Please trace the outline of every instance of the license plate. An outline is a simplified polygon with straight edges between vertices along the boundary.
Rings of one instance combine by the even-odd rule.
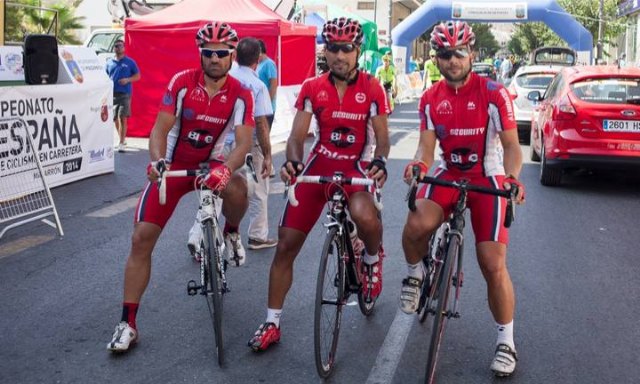
[[[610,132],[640,132],[640,121],[632,120],[608,120],[604,119],[603,122],[603,130]]]

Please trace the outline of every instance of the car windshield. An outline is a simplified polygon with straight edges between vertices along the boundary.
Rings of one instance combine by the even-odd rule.
[[[636,104],[640,99],[640,78],[606,78],[604,79],[590,79],[576,82],[570,85],[570,87],[576,97],[583,101],[596,103],[623,104],[631,102]]]
[[[545,64],[568,65],[570,66],[575,65],[576,60],[574,52],[570,48],[550,47],[546,47],[542,48],[538,48],[534,53],[533,64]]]
[[[519,87],[530,89],[541,90],[545,90],[553,79],[556,74],[548,73],[526,73],[521,75],[520,75],[515,79],[516,83]]]
[[[97,34],[91,39],[87,45],[87,47],[93,48],[94,51],[99,52],[112,52],[112,47],[114,40],[118,37],[123,38],[115,33],[103,33]]]

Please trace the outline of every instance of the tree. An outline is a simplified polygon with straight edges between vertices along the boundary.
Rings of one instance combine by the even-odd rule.
[[[57,28],[56,33],[59,44],[73,44],[77,45],[83,43],[74,36],[73,31],[84,27],[83,22],[85,16],[79,17],[75,16],[76,9],[81,4],[83,0],[75,0],[66,3],[62,2],[47,7],[57,11],[57,25],[52,26]],[[36,10],[31,9],[26,11],[27,16],[30,18],[32,23],[40,27],[45,31],[49,30],[54,22],[54,13],[45,14]]]
[[[6,6],[5,29],[5,40],[9,43],[21,43],[27,34],[36,33],[56,33],[59,43],[64,44],[80,44],[73,34],[73,30],[83,28],[82,22],[85,17],[76,17],[74,13],[83,0],[60,0],[60,2],[51,6],[45,6],[58,12],[57,25],[53,24],[55,12],[29,7],[40,7],[42,0],[15,0],[12,2],[18,5]],[[50,28],[56,27],[56,31]]]
[[[519,54],[526,54],[539,47],[557,45],[564,46],[568,45],[562,39],[543,23],[524,23],[516,26],[516,30],[512,39],[508,45],[512,52]],[[599,4],[600,0],[584,0],[580,1],[570,0],[558,0],[558,4],[562,7],[587,29],[594,36],[594,46],[598,35],[598,20]],[[625,30],[625,24],[628,18],[616,18],[617,4],[617,0],[604,0],[604,19],[603,38],[604,42],[613,45],[616,37]],[[516,49],[521,49],[521,52],[517,52]]]
[[[470,23],[476,37],[475,48],[485,56],[492,56],[498,51],[500,47],[492,32],[490,30],[491,25],[484,23]]]

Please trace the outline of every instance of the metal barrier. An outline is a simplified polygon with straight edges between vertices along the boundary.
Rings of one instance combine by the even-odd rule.
[[[0,119],[0,239],[8,230],[27,223],[39,220],[57,229],[60,235],[64,235],[57,211],[41,165],[40,155],[35,147],[26,122],[22,118],[13,117]],[[45,219],[50,216],[54,216],[55,223]]]

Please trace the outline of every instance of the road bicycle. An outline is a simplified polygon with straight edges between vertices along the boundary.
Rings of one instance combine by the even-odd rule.
[[[457,189],[459,193],[455,208],[448,218],[431,237],[427,254],[423,259],[426,275],[422,285],[417,311],[420,322],[424,322],[429,315],[433,315],[430,341],[426,367],[425,383],[432,384],[434,380],[438,354],[448,318],[460,318],[458,303],[464,278],[462,267],[465,218],[464,214],[467,208],[467,200],[468,192],[476,192],[507,198],[507,204],[504,225],[509,228],[515,217],[515,207],[513,203],[517,194],[517,186],[513,185],[509,190],[502,190],[468,184],[468,181],[448,181],[426,176],[419,178],[419,168],[414,168],[412,173],[416,175],[412,181],[407,198],[409,210],[416,211],[415,203],[418,183],[425,183]]]
[[[230,291],[226,276],[227,265],[230,259],[229,254],[232,250],[227,249],[219,220],[221,197],[202,183],[202,179],[208,175],[210,170],[208,163],[201,163],[199,169],[170,171],[164,169],[160,170],[161,176],[158,182],[160,204],[164,205],[166,201],[166,178],[171,177],[194,177],[194,189],[198,196],[200,213],[198,215],[202,231],[202,236],[199,249],[200,272],[199,281],[191,280],[187,282],[187,292],[189,296],[203,295],[206,300],[214,331],[215,343],[218,364],[222,366],[224,362],[222,318],[223,314],[224,295]],[[251,175],[255,178],[255,171],[253,167],[251,153],[245,157],[245,164],[249,168]]]
[[[317,372],[323,379],[331,375],[334,366],[343,309],[352,294],[357,294],[359,308],[363,315],[368,316],[372,313],[377,299],[370,296],[370,291],[363,295],[362,288],[363,274],[361,252],[357,253],[353,250],[365,248],[354,233],[356,229],[349,213],[344,185],[373,186],[374,180],[366,178],[346,177],[339,171],[332,176],[298,176],[293,184],[287,187],[288,198],[293,207],[298,205],[295,195],[295,185],[302,183],[325,184],[332,185],[327,190],[327,222],[323,224],[327,229],[324,245],[322,250],[317,280],[314,317],[314,349]],[[374,193],[376,207],[380,211],[382,207],[379,190]],[[370,268],[368,273],[372,273]]]

